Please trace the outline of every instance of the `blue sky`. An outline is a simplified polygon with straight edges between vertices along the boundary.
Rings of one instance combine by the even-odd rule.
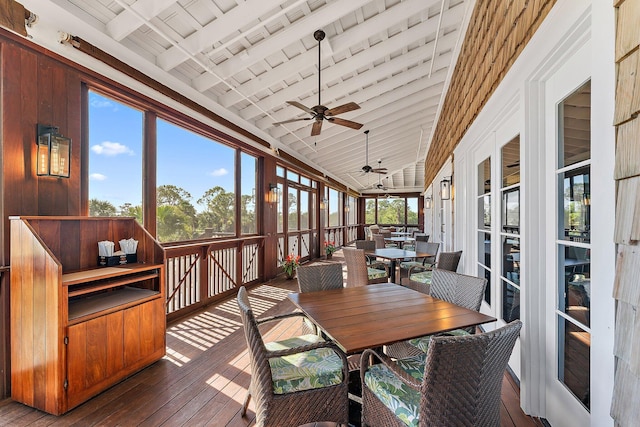
[[[137,206],[142,202],[142,157],[143,113],[128,106],[93,92],[89,92],[89,172],[90,176],[89,189],[89,197],[109,201],[117,208],[127,202]],[[157,185],[175,185],[191,193],[193,205],[198,209],[196,202],[209,188],[220,186],[227,191],[233,192],[234,162],[235,150],[159,119],[157,123],[158,146]],[[252,182],[242,188],[253,188]],[[256,172],[251,161],[251,174]]]

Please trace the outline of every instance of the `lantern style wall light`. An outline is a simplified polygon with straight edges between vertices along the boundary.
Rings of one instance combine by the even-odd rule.
[[[451,176],[447,177],[445,177],[440,183],[440,195],[442,200],[449,200],[451,197]]]
[[[327,208],[328,200],[325,198],[323,198],[320,202],[319,206],[321,210],[323,210]]]
[[[427,209],[431,209],[432,207],[432,198],[431,196],[427,196],[425,199],[424,208]]]
[[[70,165],[71,139],[59,134],[57,127],[49,126],[37,124],[37,176],[46,176],[70,178]]]
[[[276,184],[271,184],[270,182],[269,187],[269,191],[267,194],[266,198],[268,203],[273,205],[277,203],[278,201],[278,192],[279,192],[278,188]]]

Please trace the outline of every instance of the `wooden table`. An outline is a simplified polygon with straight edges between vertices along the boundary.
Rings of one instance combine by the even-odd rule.
[[[432,297],[405,287],[390,283],[384,283],[364,286],[303,293],[292,293],[288,295],[289,299],[301,310],[339,346],[348,355],[360,352],[367,348],[374,348],[413,338],[495,321],[495,318]]]
[[[434,256],[432,254],[421,252],[410,251],[398,248],[379,248],[372,252],[371,254],[381,258],[388,259],[390,260],[390,276],[391,282],[395,283],[395,274],[396,264],[397,260],[402,260],[406,258],[412,258],[410,259],[429,257]]]

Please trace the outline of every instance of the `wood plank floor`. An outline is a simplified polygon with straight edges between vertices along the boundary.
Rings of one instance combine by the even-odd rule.
[[[167,327],[167,354],[165,358],[104,392],[62,416],[53,416],[7,399],[0,402],[0,426],[243,426],[255,425],[252,403],[246,417],[242,418],[239,413],[250,379],[248,354],[237,306],[233,298]],[[286,295],[297,287],[297,281],[275,280],[250,290],[251,304],[258,317],[293,311],[293,307]],[[519,389],[509,377],[505,375],[502,393],[501,426],[543,426],[540,421],[527,416],[519,409]],[[270,325],[263,332],[269,341],[283,338],[299,332],[299,320],[293,319]]]

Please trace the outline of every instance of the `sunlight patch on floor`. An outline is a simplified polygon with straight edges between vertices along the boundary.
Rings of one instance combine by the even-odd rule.
[[[192,360],[188,357],[168,347],[167,346],[166,351],[164,358],[165,359],[173,364],[178,367],[182,367]]]

